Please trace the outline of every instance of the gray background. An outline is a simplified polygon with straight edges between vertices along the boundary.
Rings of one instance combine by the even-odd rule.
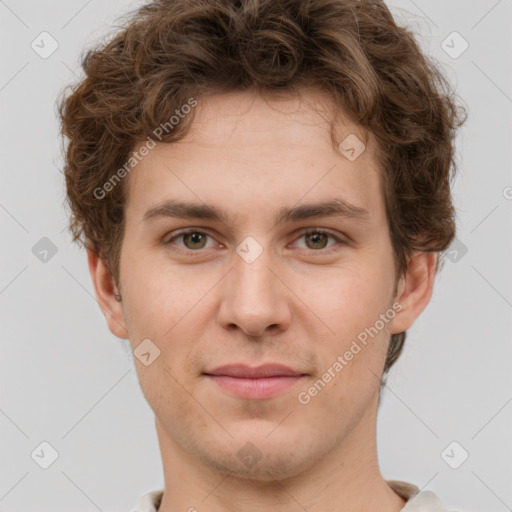
[[[153,417],[138,385],[131,355],[124,344],[111,334],[95,299],[84,252],[70,243],[63,204],[64,190],[55,102],[62,87],[79,76],[78,57],[84,47],[100,40],[116,18],[141,2],[88,0],[48,1],[0,0],[0,153],[1,185],[0,364],[1,393],[0,422],[0,511],[130,511],[141,494],[163,486],[162,470]],[[469,118],[458,139],[459,173],[454,191],[458,217],[457,240],[436,283],[431,302],[409,333],[406,350],[390,375],[379,414],[379,454],[383,475],[389,479],[402,479],[435,491],[448,507],[463,511],[503,511],[512,509],[512,374],[511,370],[512,294],[512,214],[511,131],[512,87],[511,64],[512,0],[390,1],[398,21],[410,24],[427,52],[437,59],[469,108]],[[443,50],[442,43],[455,30],[470,44],[467,50],[454,59]],[[46,30],[60,46],[45,60],[30,45]],[[41,442],[48,442],[59,454],[49,469],[42,469]],[[55,245],[58,252],[42,257],[40,241],[45,236]],[[457,54],[463,41],[451,35],[447,42]],[[447,464],[459,465],[465,449],[470,457],[455,470]]]

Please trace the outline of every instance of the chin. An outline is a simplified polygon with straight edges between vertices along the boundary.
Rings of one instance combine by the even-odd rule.
[[[268,482],[290,478],[296,476],[311,467],[318,455],[313,446],[310,448],[314,451],[309,455],[298,450],[301,445],[283,431],[280,436],[274,432],[268,436],[270,429],[260,427],[257,435],[251,436],[246,430],[243,435],[235,435],[224,444],[216,442],[207,447],[203,445],[201,453],[195,454],[204,463],[220,473],[243,479],[252,479],[264,482]],[[232,433],[232,429],[228,429]]]
[[[240,461],[236,454],[234,459],[232,454],[227,455],[226,460],[217,454],[213,454],[205,460],[214,470],[236,478],[255,480],[263,482],[272,482],[276,480],[281,480],[293,477],[307,468],[308,464],[305,463],[303,468],[295,466],[293,459],[288,455],[272,454],[272,456],[262,453],[261,458],[256,462],[249,464]]]

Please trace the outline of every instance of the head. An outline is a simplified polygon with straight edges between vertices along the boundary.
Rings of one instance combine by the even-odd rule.
[[[160,355],[148,366],[135,360],[142,388],[161,425],[180,447],[223,469],[233,468],[233,436],[242,447],[249,440],[269,457],[261,466],[261,479],[306,467],[354,431],[360,422],[374,418],[381,384],[401,353],[407,330],[429,302],[440,255],[455,237],[455,217],[450,188],[455,169],[454,136],[462,121],[448,83],[436,66],[421,51],[411,32],[397,25],[383,2],[342,0],[280,1],[155,1],[130,14],[112,38],[83,56],[85,76],[59,104],[63,135],[69,139],[65,154],[65,173],[73,239],[86,247],[98,299],[113,334],[130,340],[133,350],[148,338]],[[242,362],[256,366],[269,361],[284,363],[307,375],[300,383],[272,399],[243,400],[217,388],[206,373],[223,363]],[[286,410],[292,411],[295,419],[267,436]],[[323,433],[297,453],[302,438],[323,429]],[[216,412],[214,421],[197,402]],[[187,209],[189,218],[175,216]],[[334,207],[345,214],[332,215]]]

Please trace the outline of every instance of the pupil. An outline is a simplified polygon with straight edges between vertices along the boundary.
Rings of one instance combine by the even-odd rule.
[[[202,235],[198,233],[190,233],[185,236],[190,239],[190,240],[193,245],[197,244],[201,244],[201,241]]]
[[[316,245],[319,243],[319,237],[325,237],[325,235],[320,233],[316,233],[309,236],[313,239],[313,244]]]

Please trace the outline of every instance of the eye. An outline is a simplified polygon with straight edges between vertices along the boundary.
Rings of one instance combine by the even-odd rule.
[[[207,238],[211,238],[209,234],[203,232],[196,229],[188,229],[190,230],[183,231],[177,234],[171,238],[169,238],[164,241],[164,245],[169,245],[178,239],[182,239],[185,245],[184,248],[178,244],[175,244],[182,248],[194,251],[205,248]]]
[[[166,246],[175,245],[181,249],[196,252],[201,249],[207,248],[207,238],[214,240],[212,236],[202,231],[195,229],[189,229],[180,232],[171,237],[164,240],[163,243]],[[343,244],[343,240],[329,232],[318,229],[309,229],[308,231],[301,233],[297,240],[306,239],[306,247],[300,247],[318,252],[328,248],[326,244],[329,238]],[[175,241],[179,239],[183,240],[183,245],[177,244]],[[338,244],[331,244],[334,246]]]
[[[310,229],[299,236],[298,240],[303,239],[306,241],[306,249],[310,249],[317,252],[320,250],[326,249],[326,243],[328,243],[328,239],[330,238],[340,243],[343,243],[343,240],[329,232],[317,229]]]

